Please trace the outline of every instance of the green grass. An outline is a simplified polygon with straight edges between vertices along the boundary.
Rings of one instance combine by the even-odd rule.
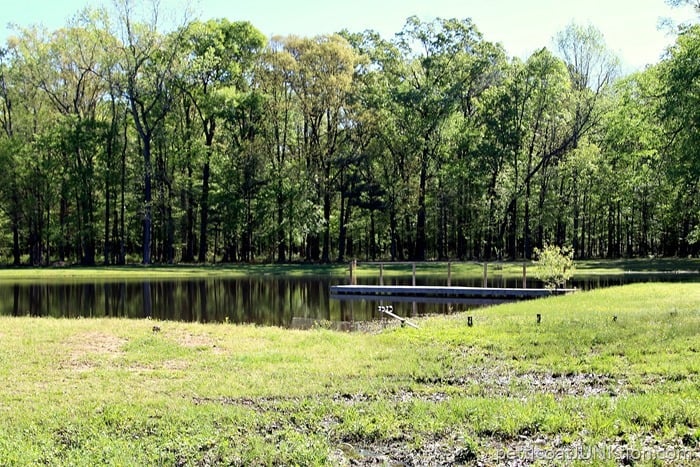
[[[67,266],[39,268],[31,267],[12,267],[0,268],[0,280],[84,280],[129,279],[139,280],[151,278],[163,278],[230,277],[263,276],[330,276],[347,274],[348,266],[339,264],[316,265],[306,264],[288,264],[283,265],[269,264],[253,265],[235,264],[213,265],[143,265],[133,264],[124,266],[97,266],[93,267]]]
[[[254,265],[234,264],[212,265],[151,265],[103,266],[91,267],[69,266],[40,268],[26,267],[10,267],[0,268],[0,281],[66,280],[71,281],[120,279],[131,280],[141,280],[147,278],[237,277],[258,276],[313,277],[325,276],[346,278],[349,274],[349,264],[332,263],[334,264],[258,264]],[[626,273],[685,272],[700,273],[700,259],[664,258],[650,259],[598,260],[576,261],[576,276],[607,275],[617,275]],[[511,278],[521,278],[523,262],[488,262],[488,279],[496,277]],[[483,277],[483,263],[473,262],[452,262],[451,273],[453,278],[478,279]],[[432,277],[447,278],[447,262],[421,262],[416,264],[416,273],[420,278]],[[385,277],[411,276],[412,272],[412,263],[392,263],[388,262],[383,265]],[[379,263],[367,263],[359,262],[356,271],[358,277],[378,277],[380,269]],[[528,262],[528,276],[533,278],[536,266]]]
[[[100,266],[92,267],[70,266],[39,268],[28,267],[8,268],[0,268],[0,280],[71,280],[128,279],[140,280],[146,278],[232,277],[261,276],[307,277],[321,276],[349,277],[349,264],[332,263],[334,264],[261,264],[257,265],[235,264],[213,265],[154,265]],[[469,263],[452,263],[452,272],[454,276],[481,278],[483,273],[483,263]],[[416,275],[423,277],[447,275],[447,263],[441,262],[417,262]],[[490,263],[489,273],[499,275],[515,275],[522,274],[522,263]],[[384,267],[385,276],[409,276],[413,273],[411,263],[386,263]],[[380,268],[379,264],[367,264],[359,263],[355,273],[359,277],[378,277]]]
[[[0,318],[0,377],[5,383],[0,390],[0,465],[330,465],[408,460],[421,464],[479,461],[489,465],[508,459],[540,460],[538,465],[571,465],[576,452],[598,453],[578,460],[580,465],[617,465],[636,453],[643,457],[639,465],[659,465],[661,448],[677,461],[699,451],[700,437],[700,288],[695,284],[641,284],[470,311],[475,326],[467,327],[465,313],[419,319],[420,329],[394,327],[377,334],[335,332],[323,329],[300,331],[244,326],[102,319]]]
[[[683,272],[700,273],[700,259],[696,258],[636,258],[634,259],[602,260],[588,260],[576,262],[577,270],[581,275],[596,274],[642,273],[671,272]]]

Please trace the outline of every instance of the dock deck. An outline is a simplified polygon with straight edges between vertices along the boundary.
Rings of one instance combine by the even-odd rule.
[[[575,291],[576,289],[517,288],[493,288],[446,286],[382,286],[360,285],[335,285],[330,287],[331,298],[341,299],[345,298],[366,299],[376,298],[385,300],[395,298],[403,301],[407,299],[414,298],[420,301],[424,299],[469,299],[492,300],[520,300],[567,294]]]

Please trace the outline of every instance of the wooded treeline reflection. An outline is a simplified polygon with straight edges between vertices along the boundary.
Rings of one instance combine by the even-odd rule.
[[[330,285],[341,282],[339,278],[267,278],[251,277],[234,279],[215,278],[195,280],[126,281],[116,282],[25,282],[0,284],[0,315],[67,318],[90,317],[151,318],[159,320],[198,322],[226,322],[289,327],[294,317],[323,321],[364,321],[381,318],[376,308],[379,302],[369,300],[343,301],[331,299],[329,292]],[[382,304],[393,303],[395,312],[403,316],[453,312],[471,308],[468,304],[392,302],[388,300]],[[571,286],[586,289],[650,280],[648,275],[584,278],[571,282]],[[520,287],[518,279],[491,278],[489,285],[496,287]],[[653,280],[676,281],[697,280],[697,275],[689,276],[677,275],[657,276]],[[411,278],[385,278],[386,285],[409,285]],[[453,285],[468,286],[479,286],[480,280],[453,280]],[[421,279],[421,285],[444,285],[443,279]],[[360,283],[377,284],[377,278],[360,278]],[[536,286],[533,280],[527,285]]]
[[[19,283],[0,286],[4,300],[0,301],[0,314],[18,316],[26,315],[60,317],[112,317],[147,318],[182,321],[251,323],[269,325],[287,325],[294,316],[310,317],[311,309],[318,319],[342,319],[340,306],[329,308],[328,292],[329,282],[323,280],[313,281],[241,279],[207,279],[202,280],[84,283]]]
[[[377,317],[376,306],[371,303],[353,303],[330,300],[329,293],[330,279],[271,279],[247,278],[243,279],[213,279],[157,281],[133,281],[90,283],[20,283],[0,285],[0,314],[18,316],[67,317],[104,317],[151,318],[160,320],[245,323],[288,327],[294,317],[334,321],[363,321]],[[431,312],[435,307],[419,306],[417,313]]]

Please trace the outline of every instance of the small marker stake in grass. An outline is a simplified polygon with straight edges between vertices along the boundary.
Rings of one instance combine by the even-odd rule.
[[[472,316],[468,316],[467,319],[467,323],[469,327],[472,327],[473,325],[473,320]]]
[[[541,315],[539,312],[536,316],[536,320],[537,324],[540,324],[541,322]]]

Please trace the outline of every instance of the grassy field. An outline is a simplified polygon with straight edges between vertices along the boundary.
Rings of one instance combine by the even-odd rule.
[[[254,276],[280,276],[303,277],[324,276],[345,277],[349,276],[349,264],[334,263],[330,264],[258,264],[254,265],[236,264],[210,265],[157,265],[145,266],[141,265],[84,267],[71,266],[36,268],[30,267],[12,267],[0,268],[0,280],[25,280],[29,281],[44,280],[68,280],[72,281],[110,279],[128,279],[141,280],[147,278],[237,277]],[[601,260],[576,261],[577,275],[615,275],[629,273],[673,272],[681,271],[685,272],[700,273],[700,259],[657,258],[651,259]],[[521,278],[523,262],[489,262],[488,267],[488,277]],[[483,263],[473,262],[452,262],[451,273],[454,278],[478,279],[483,277]],[[420,277],[447,277],[447,262],[423,262],[416,264],[416,274]],[[384,275],[389,276],[409,276],[413,273],[411,263],[388,263],[384,264]],[[358,277],[379,277],[379,263],[367,263],[359,262],[356,271]],[[533,277],[537,267],[528,261],[528,276]]]
[[[402,463],[406,465],[498,465],[692,465],[700,464],[700,288],[695,284],[640,284],[470,311],[474,325],[468,328],[466,313],[419,319],[420,329],[393,327],[370,333],[340,333],[321,328],[305,331],[243,326],[124,320],[0,318],[0,375],[5,383],[0,390],[0,465],[354,465]]]

